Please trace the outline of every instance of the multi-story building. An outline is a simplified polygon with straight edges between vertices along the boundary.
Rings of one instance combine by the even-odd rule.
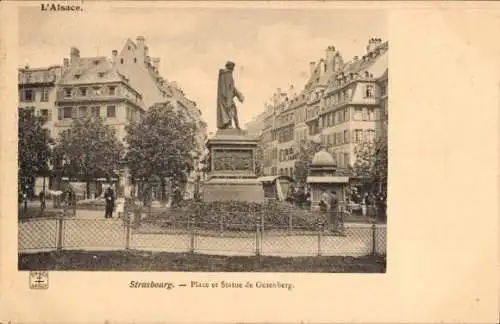
[[[55,110],[56,94],[56,85],[60,80],[62,76],[62,67],[58,65],[54,65],[46,68],[31,68],[27,66],[18,70],[19,107],[23,109],[33,109],[37,115],[45,116],[46,120],[46,126],[49,130],[53,130],[56,119],[54,114]]]
[[[60,80],[62,76],[62,67],[58,65],[54,65],[46,68],[31,68],[27,66],[18,70],[18,81],[19,103],[19,108],[24,109],[32,109],[36,115],[42,116],[46,119],[45,127],[50,131],[52,136],[54,136],[53,128],[57,121],[55,112],[56,92],[56,85]],[[45,177],[36,177],[34,192],[37,193],[50,186],[50,177],[46,184]]]
[[[70,59],[65,58],[63,65],[63,75],[58,84],[56,105],[57,113],[57,121],[54,125],[55,137],[61,131],[70,127],[73,119],[86,117],[92,115],[101,117],[105,124],[113,126],[119,140],[123,141],[125,134],[125,127],[129,122],[137,120],[145,110],[141,94],[133,88],[129,80],[117,70],[115,59],[109,60],[104,56],[94,57],[80,57],[79,49],[72,47],[70,54]]]
[[[360,59],[356,57],[331,78],[327,88],[323,94],[321,103],[319,107],[320,112],[316,120],[320,130],[322,144],[327,146],[329,151],[335,157],[338,168],[347,168],[355,161],[355,147],[363,141],[374,141],[381,126],[380,88],[377,80],[387,71],[388,63],[388,43],[384,43],[379,39],[370,39],[366,54]]]
[[[125,125],[136,120],[155,103],[169,102],[177,109],[183,111],[185,117],[196,123],[197,129],[197,147],[193,153],[196,160],[195,171],[188,176],[188,191],[193,192],[194,183],[199,177],[205,146],[207,124],[202,120],[201,111],[193,101],[189,100],[177,84],[166,80],[159,73],[159,58],[151,58],[144,37],[139,36],[136,43],[128,39],[120,53],[116,50],[112,51],[110,60],[105,56],[91,57],[80,57],[80,51],[73,47],[70,51],[70,58],[63,58],[63,66],[54,66],[44,69],[31,69],[27,67],[19,70],[19,91],[21,108],[35,108],[38,114],[46,115],[48,120],[47,126],[53,138],[57,138],[61,131],[69,128],[73,119],[91,115],[97,115],[103,118],[105,123],[114,127],[119,139],[123,140],[125,136]]]
[[[277,174],[294,176],[297,148],[303,141],[319,140],[335,158],[338,168],[346,169],[354,163],[356,146],[363,141],[373,141],[382,130],[387,128],[383,121],[387,119],[388,43],[376,38],[369,39],[366,53],[360,58],[356,56],[346,64],[341,54],[334,46],[327,46],[325,58],[309,63],[310,75],[303,89],[297,94],[286,94],[284,101],[274,100],[274,106],[265,110],[273,110],[273,123],[264,123],[263,134],[272,133],[276,143],[271,146],[278,151],[276,158],[271,152],[269,138],[261,140],[268,145],[266,165],[274,165],[275,169],[265,167],[266,174]],[[281,97],[280,90],[273,97]]]
[[[205,143],[207,136],[207,125],[202,118],[202,113],[194,101],[188,99],[183,90],[178,86],[176,82],[169,81],[162,77],[159,71],[160,58],[150,57],[150,50],[143,36],[138,36],[135,42],[130,39],[128,39],[120,52],[113,50],[113,55],[118,71],[128,79],[134,89],[141,93],[146,109],[157,103],[170,102],[174,108],[178,109],[185,113],[185,117],[195,122],[198,131],[196,135],[197,147],[193,154],[196,160],[195,170],[189,175],[186,188],[187,196],[192,196],[196,186],[202,174],[201,170],[202,168],[201,162],[204,158],[205,147]]]

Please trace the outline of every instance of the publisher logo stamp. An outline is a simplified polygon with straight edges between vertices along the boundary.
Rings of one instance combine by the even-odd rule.
[[[48,289],[49,285],[48,271],[31,271],[30,274],[29,278],[30,284],[30,289]]]

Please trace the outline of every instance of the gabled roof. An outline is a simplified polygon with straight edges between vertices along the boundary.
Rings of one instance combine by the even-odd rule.
[[[102,57],[94,57],[80,58],[76,65],[70,65],[68,70],[64,73],[60,83],[63,84],[75,84],[105,82],[127,82],[124,76],[120,74],[110,61],[106,57],[100,56]]]

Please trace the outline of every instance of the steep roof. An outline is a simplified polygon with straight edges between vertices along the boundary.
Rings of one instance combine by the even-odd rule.
[[[76,84],[102,82],[127,82],[124,76],[120,74],[110,61],[104,56],[99,57],[93,57],[79,58],[77,63],[69,66],[68,70],[64,72],[61,82],[63,84]]]

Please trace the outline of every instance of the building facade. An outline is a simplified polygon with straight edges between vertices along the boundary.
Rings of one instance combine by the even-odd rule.
[[[355,162],[357,145],[366,141],[373,141],[383,132],[387,132],[388,70],[388,43],[376,38],[370,38],[365,52],[361,57],[356,56],[346,63],[340,52],[333,46],[327,46],[323,59],[309,63],[310,76],[305,85],[298,93],[289,91],[284,96],[279,89],[273,96],[271,107],[265,107],[270,112],[263,127],[261,141],[264,151],[265,162],[267,166],[264,170],[265,175],[283,175],[294,177],[298,147],[308,141],[321,141],[322,144],[334,158],[337,168],[347,170]]]
[[[55,106],[57,95],[56,84],[61,80],[62,74],[62,67],[58,65],[54,65],[46,68],[31,68],[27,66],[18,70],[19,109],[33,109],[37,115],[43,116],[47,119],[46,126],[47,128],[52,131],[57,120],[57,116]]]
[[[203,120],[201,111],[192,100],[189,100],[183,91],[175,82],[165,80],[159,73],[160,58],[151,58],[144,37],[139,36],[135,42],[128,39],[120,52],[113,50],[110,58],[104,56],[88,57],[81,57],[78,48],[71,47],[69,58],[64,58],[62,65],[34,69],[27,67],[19,69],[18,77],[20,108],[34,109],[37,114],[48,116],[46,126],[55,140],[63,130],[70,128],[73,119],[92,115],[102,117],[104,123],[113,127],[119,140],[123,141],[125,136],[125,127],[131,122],[138,120],[153,104],[169,102],[177,109],[181,110],[186,118],[194,122],[197,127],[196,139],[197,147],[192,154],[196,161],[195,170],[188,176],[189,190],[194,191],[194,183],[199,177],[205,146],[207,126]],[[122,179],[121,183],[128,183],[127,179]]]
[[[119,140],[123,142],[125,135],[125,126],[132,121],[138,120],[145,111],[145,107],[140,93],[130,85],[130,81],[117,70],[116,62],[105,57],[81,57],[78,48],[72,48],[70,52],[70,59],[64,59],[63,66],[63,75],[57,86],[57,96],[55,104],[57,112],[57,120],[54,126],[54,138],[62,131],[70,127],[73,119],[91,116],[98,116],[102,118],[105,124],[112,126],[115,130]]]

